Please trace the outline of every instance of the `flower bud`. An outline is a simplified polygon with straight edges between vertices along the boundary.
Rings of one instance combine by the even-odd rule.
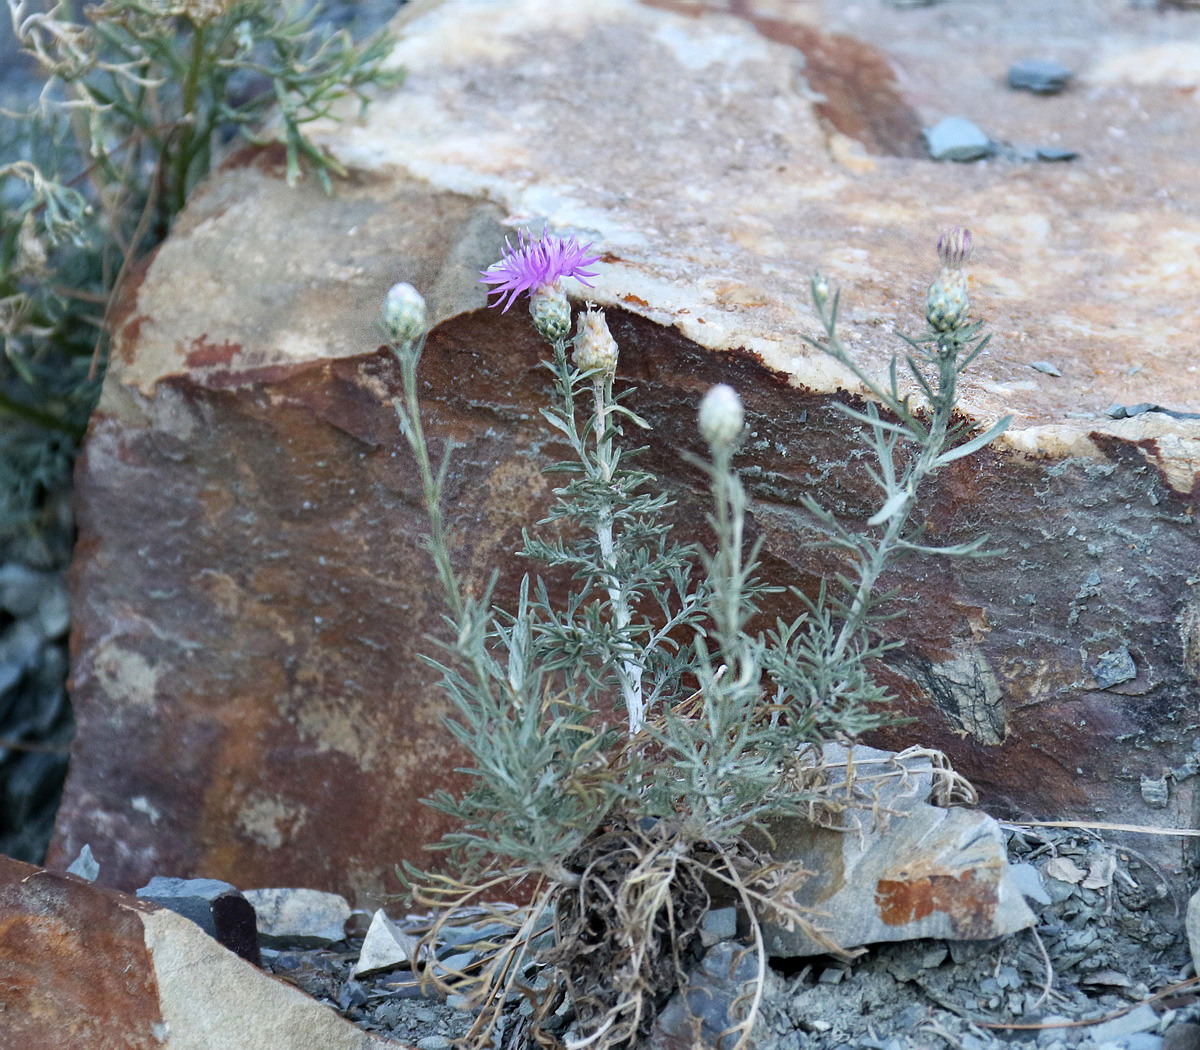
[[[944,268],[960,271],[969,259],[972,251],[973,239],[969,230],[961,227],[955,227],[943,232],[937,243],[937,252]]]
[[[962,270],[942,269],[941,275],[928,290],[925,308],[927,322],[934,331],[940,333],[947,333],[960,327],[967,322],[969,314],[969,299],[966,275]]]
[[[744,422],[744,411],[740,397],[733,388],[725,384],[718,384],[710,389],[703,398],[698,413],[698,423],[701,434],[713,449],[720,447],[730,448],[735,444],[742,431]]]
[[[813,274],[811,282],[811,290],[814,303],[819,307],[824,306],[830,296],[830,289],[827,279],[820,273],[818,272]]]
[[[569,301],[558,280],[550,284],[543,284],[536,289],[531,296],[529,308],[535,329],[549,342],[553,344],[565,339],[570,332],[571,312]]]
[[[386,294],[382,312],[383,325],[388,336],[394,342],[400,344],[413,342],[425,332],[427,326],[425,301],[412,285],[407,283],[397,283],[390,288]]]
[[[592,309],[590,304],[588,309],[578,315],[573,362],[581,371],[599,370],[605,378],[615,374],[618,360],[618,347],[608,328],[603,311]]]
[[[970,231],[959,226],[944,232],[938,239],[937,252],[943,266],[940,276],[931,286],[926,297],[926,318],[932,330],[939,333],[948,333],[966,324],[969,316],[969,300],[967,278],[962,268],[970,258],[973,243]]]

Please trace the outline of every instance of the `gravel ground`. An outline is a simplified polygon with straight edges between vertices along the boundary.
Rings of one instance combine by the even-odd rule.
[[[1128,848],[1109,844],[1090,834],[1060,830],[1032,832],[1010,831],[1010,860],[1038,867],[1044,890],[1036,929],[1003,940],[982,942],[918,941],[875,947],[849,965],[833,959],[772,960],[755,1037],[758,1050],[995,1050],[1016,1045],[1045,1050],[1182,1050],[1200,1045],[1190,1025],[1200,1021],[1195,986],[1167,991],[1195,974],[1179,929],[1179,907],[1167,882]],[[442,1050],[467,1031],[473,1018],[463,998],[423,998],[407,967],[355,981],[350,978],[361,942],[353,941],[324,950],[268,953],[267,968],[335,1008],[365,1030],[427,1050]]]

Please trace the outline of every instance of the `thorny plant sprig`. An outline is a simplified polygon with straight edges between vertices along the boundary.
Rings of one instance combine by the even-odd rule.
[[[403,73],[383,67],[391,42],[383,33],[359,48],[345,34],[314,29],[317,6],[286,0],[111,0],[87,6],[80,22],[66,0],[6,0],[15,38],[46,79],[40,99],[27,113],[0,112],[0,158],[0,187],[6,206],[0,217],[0,531],[35,508],[40,492],[67,485],[70,461],[98,393],[110,302],[133,263],[164,238],[191,191],[209,172],[218,149],[238,135],[252,142],[266,141],[259,125],[274,112],[286,150],[289,183],[307,166],[327,189],[340,164],[306,137],[305,126],[347,95],[365,103],[369,89],[397,84]]]
[[[718,384],[701,401],[698,423],[710,455],[688,458],[710,481],[715,551],[706,554],[669,538],[669,501],[624,443],[626,433],[648,428],[614,387],[619,351],[602,312],[589,305],[578,313],[574,338],[564,279],[593,277],[586,246],[544,234],[537,242],[525,234],[483,278],[509,305],[527,293],[534,325],[549,344],[552,398],[541,414],[569,447],[571,458],[548,469],[566,478],[546,519],[524,533],[520,556],[570,574],[570,592],[560,600],[538,573],[523,577],[515,610],[494,609],[492,586],[472,599],[456,577],[442,501],[451,448],[434,464],[421,420],[416,385],[425,322],[423,300],[406,284],[390,291],[383,316],[404,387],[395,407],[418,468],[430,522],[429,547],[449,606],[441,659],[431,661],[456,712],[448,726],[470,757],[474,787],[459,798],[442,791],[430,801],[460,824],[438,845],[454,859],[457,875],[410,872],[415,902],[439,909],[427,946],[461,908],[522,879],[534,880],[531,906],[518,912],[491,905],[491,916],[512,929],[464,972],[448,975],[472,988],[481,1012],[468,1040],[481,1048],[493,1038],[513,992],[535,1004],[528,1023],[511,1018],[500,1045],[553,1044],[552,1016],[566,996],[576,1019],[574,1049],[627,1047],[648,1034],[661,998],[682,983],[712,886],[742,906],[749,921],[760,973],[729,1033],[744,1048],[756,1018],[765,960],[760,921],[768,918],[837,950],[794,902],[805,872],[761,853],[747,839],[777,817],[827,814],[854,802],[852,791],[834,803],[820,746],[882,722],[888,695],[871,675],[871,662],[889,648],[876,637],[881,601],[874,586],[889,563],[904,552],[929,551],[906,528],[919,485],[933,472],[989,442],[1007,422],[952,448],[963,427],[952,424],[957,378],[987,342],[967,320],[966,260],[970,235],[954,232],[938,244],[945,269],[927,297],[928,329],[905,358],[927,405],[919,410],[900,392],[896,366],[882,385],[857,366],[836,335],[838,298],[818,274],[811,290],[827,339],[813,344],[845,364],[896,419],[844,407],[849,416],[868,425],[882,502],[862,533],[852,532],[812,498],[804,505],[832,544],[851,553],[854,573],[812,599],[796,591],[799,615],[763,634],[752,627],[760,596],[772,589],[756,579],[758,547],[745,541],[749,502],[734,465],[746,411],[735,390]],[[935,550],[956,555],[979,554],[978,541]],[[530,983],[535,956],[545,981]],[[553,934],[553,946],[532,947]]]

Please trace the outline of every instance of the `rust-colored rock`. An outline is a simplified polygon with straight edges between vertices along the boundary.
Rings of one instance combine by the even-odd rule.
[[[38,868],[0,855],[0,1001],[3,1005],[0,1050],[202,1050],[219,1047],[241,1050],[378,1050],[386,1043],[350,1025],[325,1006],[241,960],[180,915],[131,896],[95,886],[75,876]]]
[[[0,983],[4,1003],[3,1024],[0,1028],[0,1047],[10,1050],[37,1046],[40,1050],[76,1050],[83,1045],[98,1050],[160,1050],[162,1022],[153,970],[145,942],[140,912],[153,908],[116,894],[93,887],[77,877],[39,869],[0,855]]]
[[[998,815],[1190,825],[1193,781],[1173,777],[1167,809],[1147,809],[1138,785],[1184,765],[1200,732],[1194,699],[1200,662],[1199,535],[1195,521],[1200,423],[1155,412],[1115,421],[1103,413],[1114,402],[1200,411],[1192,341],[1200,203],[1191,174],[1200,159],[1200,110],[1174,86],[1105,86],[1072,126],[1097,144],[1075,168],[994,163],[968,167],[893,156],[845,167],[792,76],[791,52],[734,16],[685,17],[620,0],[555,4],[409,4],[408,84],[327,141],[357,175],[327,199],[311,186],[289,191],[267,156],[233,167],[201,190],[118,317],[113,363],[78,472],[81,540],[72,575],[74,686],[80,729],[53,856],[66,859],[89,841],[109,882],[132,889],[154,874],[224,878],[241,886],[303,884],[361,898],[393,888],[392,866],[422,853],[443,825],[415,799],[455,782],[442,702],[417,658],[441,613],[424,552],[417,486],[389,406],[397,376],[372,327],[385,288],[403,278],[426,293],[435,323],[424,366],[425,404],[433,437],[459,443],[448,502],[462,573],[477,585],[546,506],[551,482],[539,471],[562,454],[537,417],[547,394],[538,341],[521,310],[487,312],[475,272],[496,259],[511,217],[576,230],[605,253],[593,299],[607,308],[634,407],[656,426],[648,463],[679,502],[680,533],[703,538],[703,484],[681,455],[697,449],[694,408],[709,383],[730,382],[744,394],[751,433],[742,457],[768,578],[812,592],[839,565],[816,549],[799,498],[814,493],[851,522],[874,510],[858,433],[832,407],[847,378],[796,338],[814,330],[804,288],[818,265],[844,289],[844,337],[868,367],[883,370],[897,324],[911,328],[935,264],[930,245],[942,223],[968,221],[979,234],[972,301],[997,335],[964,390],[964,411],[982,423],[1014,411],[1014,429],[998,446],[946,469],[923,503],[931,541],[953,543],[987,530],[1005,555],[976,563],[913,558],[885,582],[904,587],[904,616],[889,628],[908,641],[884,671],[915,723],[879,736],[893,750],[917,741],[946,750]],[[882,7],[875,27],[905,59],[904,87],[922,102],[947,86],[930,50],[986,36],[993,5],[961,5],[950,42]],[[1019,107],[1030,128],[1047,132],[1072,98],[1016,99],[974,67],[964,74],[988,115]],[[1182,864],[1179,844],[1161,838],[1148,845],[1169,868]],[[512,596],[523,567],[501,558],[500,597]],[[1141,43],[1127,12],[1115,14],[1123,47]],[[1131,91],[1162,120],[1130,123]],[[1060,363],[1061,379],[1029,367],[1048,358]],[[767,614],[795,612],[781,595]]]

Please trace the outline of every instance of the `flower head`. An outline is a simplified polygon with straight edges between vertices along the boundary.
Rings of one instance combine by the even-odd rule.
[[[536,241],[524,229],[518,233],[518,243],[515,247],[506,239],[503,258],[481,274],[480,282],[495,286],[488,292],[500,295],[493,306],[504,302],[504,313],[521,293],[531,294],[544,285],[554,285],[562,278],[571,277],[592,288],[591,283],[585,279],[597,275],[585,268],[599,259],[599,255],[587,255],[591,244],[580,246],[574,237],[564,239],[544,232],[541,238]]]
[[[702,400],[698,411],[698,424],[703,437],[715,451],[719,448],[732,448],[742,431],[744,424],[744,411],[742,402],[736,391],[728,384],[719,384],[710,388]]]
[[[582,371],[599,371],[602,376],[610,377],[615,374],[618,358],[618,347],[607,325],[603,311],[594,309],[589,302],[587,309],[578,315],[573,358],[574,364]]]

